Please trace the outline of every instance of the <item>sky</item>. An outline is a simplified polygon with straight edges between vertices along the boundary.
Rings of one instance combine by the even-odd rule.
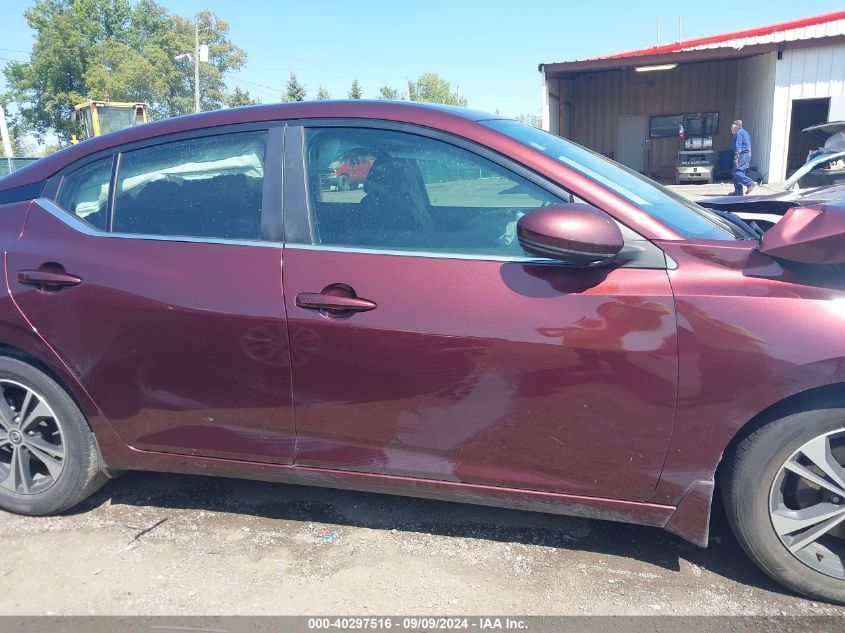
[[[210,9],[230,24],[230,39],[249,55],[244,69],[228,78],[230,89],[238,85],[263,102],[277,102],[292,70],[313,98],[321,85],[335,98],[345,98],[354,78],[362,85],[364,98],[375,98],[381,85],[390,85],[401,92],[407,78],[416,78],[421,72],[434,71],[446,79],[467,99],[469,107],[510,116],[540,113],[541,78],[537,64],[573,60],[655,45],[660,21],[660,44],[678,40],[679,16],[683,39],[766,25],[842,9],[842,0],[769,0],[761,2],[714,0],[698,3],[657,0],[645,1],[486,0],[482,2],[454,0],[362,0],[293,2],[284,0],[157,0],[170,11],[187,17],[202,9]],[[26,60],[35,37],[22,15],[33,0],[0,0],[0,64],[9,59]],[[5,82],[0,76],[0,92]]]

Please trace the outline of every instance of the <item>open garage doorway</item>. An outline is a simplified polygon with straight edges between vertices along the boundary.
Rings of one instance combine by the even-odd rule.
[[[820,98],[816,99],[801,99],[793,100],[788,144],[787,161],[787,177],[789,176],[805,163],[809,152],[819,147],[819,141],[801,131],[808,127],[827,122],[830,108],[830,98]]]

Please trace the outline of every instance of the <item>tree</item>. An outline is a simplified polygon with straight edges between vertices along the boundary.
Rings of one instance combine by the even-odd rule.
[[[281,100],[287,102],[299,102],[304,101],[307,95],[307,88],[299,82],[295,73],[291,71],[285,92],[282,95]]]
[[[199,64],[201,105],[203,111],[221,108],[227,103],[226,76],[244,66],[247,57],[245,52],[230,41],[228,23],[220,19],[212,11],[202,10],[195,16],[199,26],[200,41],[207,44],[209,48],[209,62]],[[193,64],[177,62],[179,72],[172,84],[167,113],[159,112],[162,116],[173,116],[193,112]],[[167,43],[166,47],[172,59],[180,54],[194,51],[194,22],[179,16],[170,15],[175,28],[166,39]],[[153,0],[141,0],[153,5]]]
[[[235,107],[255,105],[259,104],[258,100],[253,98],[247,90],[241,90],[239,86],[236,86],[234,90],[226,99],[226,105],[231,108]]]
[[[391,87],[387,86],[382,86],[379,91],[378,99],[391,100],[400,100],[401,96],[397,90]]]
[[[542,128],[542,116],[538,114],[523,114],[515,117],[516,120],[532,126],[536,128]]]
[[[194,51],[194,22],[172,14],[153,0],[139,0],[136,4],[126,0],[37,0],[24,14],[28,24],[35,32],[35,40],[29,62],[8,62],[4,68],[8,89],[4,97],[17,105],[12,127],[30,132],[40,139],[51,131],[64,141],[80,129],[69,120],[74,105],[90,98],[149,103],[152,118],[171,116],[193,112],[193,64],[174,60],[177,55]],[[197,14],[201,40],[209,44],[209,62],[200,64],[201,105],[203,109],[220,108],[226,103],[225,79],[227,74],[242,67],[247,59],[244,51],[230,42],[228,25],[208,10]]]
[[[362,99],[362,90],[360,85],[357,79],[354,79],[348,94],[348,99]]]
[[[426,72],[421,74],[416,81],[408,80],[408,92],[410,101],[415,101],[437,103],[462,106],[466,106],[467,102],[465,98],[459,95],[457,91],[453,92],[451,90],[450,83],[433,72]]]
[[[332,99],[327,89],[322,86],[320,86],[316,96],[316,100],[325,100]]]

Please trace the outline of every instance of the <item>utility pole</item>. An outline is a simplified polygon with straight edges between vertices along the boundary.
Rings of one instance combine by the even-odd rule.
[[[195,16],[195,37],[194,60],[195,67],[194,72],[194,89],[195,109],[195,113],[200,113],[200,99],[199,76],[200,51],[199,42],[198,22],[198,18]]]
[[[8,169],[8,173],[12,173],[12,160],[13,152],[6,122],[4,108],[0,105],[0,137],[2,137],[2,146],[7,159]]]

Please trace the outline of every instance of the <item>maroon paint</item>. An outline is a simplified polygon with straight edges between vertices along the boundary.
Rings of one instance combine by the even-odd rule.
[[[298,441],[296,464],[626,499],[642,499],[654,489],[664,458],[673,420],[677,376],[674,308],[666,271],[635,269],[582,270],[558,266],[290,249],[285,250],[284,279],[289,314]],[[377,303],[377,309],[338,319],[294,306],[296,294],[340,283],[350,286],[359,295]]]
[[[31,209],[24,233],[7,257],[11,293],[30,322],[79,378],[122,439],[133,447],[198,454],[242,457],[282,463],[292,462],[294,442],[287,335],[281,292],[281,248],[270,247],[141,240],[86,235],[72,229],[36,204]],[[53,261],[83,281],[79,286],[46,292],[19,282],[18,272],[50,268]]]
[[[100,137],[50,156],[2,180],[1,189],[37,182],[91,152],[162,134],[240,122],[320,117],[386,119],[439,129],[478,142],[559,183],[659,245],[678,264],[671,271],[624,268],[581,270],[535,265],[286,249],[282,289],[278,248],[91,237],[75,232],[34,204],[19,242],[27,202],[1,206],[0,247],[5,251],[6,285],[0,294],[0,340],[42,361],[74,395],[91,423],[108,466],[219,474],[429,496],[660,525],[702,544],[714,472],[723,451],[739,429],[760,412],[790,396],[845,381],[845,283],[837,281],[813,282],[746,243],[687,240],[592,180],[476,122],[482,115],[398,104],[353,102],[258,107],[163,121]],[[82,284],[57,290],[19,284],[20,271],[78,275]],[[301,292],[371,302],[377,307],[353,314],[346,305],[296,307]],[[297,410],[297,463],[294,467],[291,375]]]
[[[677,505],[693,481],[712,479],[723,452],[737,431],[757,414],[784,399],[817,387],[845,382],[845,338],[841,334],[845,311],[845,282],[831,277],[818,286],[755,249],[755,241],[726,242],[690,240],[682,242],[658,241],[658,245],[679,264],[676,270],[669,270],[678,316],[679,386],[677,421],[661,482],[650,501]]]
[[[3,267],[2,282],[0,286],[0,342],[15,349],[18,353],[34,359],[49,370],[54,377],[69,391],[79,405],[96,434],[96,439],[103,454],[121,450],[125,446],[112,430],[77,378],[58,357],[51,348],[36,332],[20,311],[9,293],[8,280],[5,273],[7,255],[5,251],[19,238],[23,231],[30,203],[26,202],[0,206],[0,246],[4,251],[2,262]]]
[[[238,460],[187,456],[134,450],[123,445],[110,455],[116,468],[150,470],[179,473],[236,477],[275,482],[301,484],[340,489],[360,490],[384,494],[411,496],[556,514],[635,523],[657,527],[664,527],[674,512],[673,506],[588,496],[570,495],[539,491],[424,479],[321,468],[272,464]]]
[[[624,239],[618,225],[605,213],[588,205],[580,204],[560,204],[537,209],[521,218],[518,223],[518,234],[521,244],[525,241],[541,246],[539,253],[558,250],[571,252],[598,255],[597,259],[613,257],[619,253],[624,245]]]
[[[714,493],[714,481],[712,480],[694,482],[686,492],[669,520],[665,526],[666,530],[683,537],[702,547],[707,547],[709,539],[709,523],[712,501]]]
[[[761,240],[761,252],[777,258],[804,263],[817,264],[845,264],[845,205],[838,205],[820,205],[816,207],[795,207],[786,212],[783,219],[765,233]]]

